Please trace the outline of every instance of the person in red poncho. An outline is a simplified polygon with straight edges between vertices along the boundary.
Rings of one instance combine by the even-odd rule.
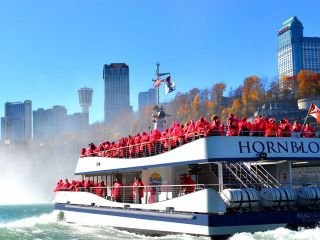
[[[81,158],[86,157],[86,149],[84,148],[82,148],[80,152],[80,156]]]
[[[311,127],[310,123],[307,123],[305,127],[303,129],[301,136],[304,138],[315,138],[316,136],[315,132],[316,130],[315,128]]]
[[[141,178],[139,178],[135,177],[135,180],[132,186],[133,199],[135,203],[141,204],[142,202],[142,200],[141,200],[144,196],[144,185],[141,180]]]
[[[182,174],[181,176],[180,174],[180,181],[181,185],[191,185],[189,186],[182,186],[181,192],[183,195],[191,193],[195,191],[195,183],[191,177],[191,176],[186,174]]]
[[[197,135],[201,137],[205,136],[207,129],[208,128],[206,128],[209,124],[206,119],[205,119],[202,115],[196,123],[195,126]]]
[[[123,193],[122,189],[123,185],[121,181],[117,178],[116,177],[115,182],[113,186],[111,194],[112,200],[116,201],[117,202],[122,202],[122,191]]]
[[[68,179],[65,179],[65,181],[63,185],[63,190],[68,191],[70,186],[71,186],[70,181],[69,183]]]
[[[135,150],[135,157],[141,157],[142,153],[140,150],[141,137],[139,133],[137,133],[134,138]]]
[[[162,132],[160,141],[162,146],[162,152],[166,152],[168,150],[169,146],[169,137],[170,139],[169,129],[167,128]]]
[[[214,115],[212,115],[211,120],[210,129],[208,135],[209,136],[221,136],[225,135],[224,128],[224,127],[220,120],[218,116]]]
[[[291,134],[295,137],[297,137],[301,136],[302,128],[302,124],[297,121],[294,121],[293,125],[292,126],[292,130],[293,134]]]
[[[135,150],[134,143],[134,137],[130,135],[129,134],[128,139],[129,153],[129,157],[134,157]]]
[[[140,151],[142,152],[143,156],[148,156],[150,155],[150,151],[148,147],[149,144],[148,144],[150,140],[150,136],[146,132],[142,132],[141,139]]]
[[[157,129],[153,130],[152,130],[150,134],[150,138],[148,146],[149,152],[151,152],[153,154],[157,154],[161,151],[160,146],[161,132]]]
[[[95,192],[98,196],[103,197],[105,197],[106,189],[105,190],[105,185],[104,181],[100,181],[102,182],[99,182],[95,190]]]
[[[76,187],[77,181],[73,180],[72,181],[69,187],[69,191],[76,191]]]
[[[268,137],[276,137],[277,135],[278,130],[278,126],[274,118],[270,118],[268,121],[267,126],[266,124],[266,129],[265,136]]]
[[[247,117],[243,117],[239,123],[239,135],[242,136],[248,136],[250,135],[250,131],[252,127],[250,122],[248,122]]]
[[[89,146],[89,148],[87,148],[86,153],[87,156],[97,156],[97,147],[92,143],[90,143]]]
[[[181,144],[184,140],[184,136],[185,134],[183,129],[180,124],[176,122],[176,123],[173,124],[171,134],[170,134],[172,138],[171,141],[172,147],[180,146],[179,145],[181,141]]]
[[[265,136],[265,134],[267,122],[266,118],[263,117],[259,115],[255,118],[251,129],[253,137],[254,136]]]
[[[64,184],[62,179],[60,179],[60,180],[57,184],[54,190],[54,192],[55,192],[59,191],[63,188]]]
[[[230,136],[238,136],[239,134],[239,123],[237,118],[236,118],[234,114],[230,114],[227,120],[227,134],[225,135]]]
[[[281,120],[280,123],[278,131],[278,137],[291,137],[292,131],[292,127],[288,120],[284,118],[284,119]]]
[[[195,126],[194,120],[193,122],[192,119],[189,123],[188,128],[185,132],[185,136],[187,137],[185,137],[188,142],[192,141],[193,137],[194,139],[197,131],[197,130]]]
[[[77,181],[76,185],[75,186],[75,191],[83,191],[84,189],[83,190],[84,186],[83,183],[84,185],[84,180],[81,181]]]

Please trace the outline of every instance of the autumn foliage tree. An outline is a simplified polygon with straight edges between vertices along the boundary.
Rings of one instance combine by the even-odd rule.
[[[213,85],[211,89],[211,99],[213,103],[213,111],[218,115],[222,114],[221,113],[222,101],[224,92],[226,88],[226,84],[224,83],[218,83],[214,85]]]
[[[251,77],[247,77],[244,81],[244,84],[242,90],[242,101],[243,107],[242,114],[247,116],[250,114],[252,114],[261,103],[264,102],[264,92],[262,88],[262,86],[260,82],[260,78],[256,76],[249,76]]]
[[[311,98],[320,95],[320,74],[318,73],[310,72],[312,71],[301,70],[297,76],[298,94],[297,94],[299,98]]]

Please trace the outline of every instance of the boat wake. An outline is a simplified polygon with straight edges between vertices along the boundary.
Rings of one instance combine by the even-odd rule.
[[[58,220],[59,211],[54,211],[50,213],[9,222],[4,223],[0,223],[0,233],[1,239],[21,239],[28,240],[34,239],[63,240],[61,239],[70,240],[88,240],[86,239],[99,240],[105,239],[112,240],[128,239],[163,240],[207,240],[207,237],[197,237],[183,234],[177,235],[169,235],[158,237],[153,237],[140,235],[122,230],[115,229],[111,227],[93,226],[84,226],[66,223],[66,222]]]

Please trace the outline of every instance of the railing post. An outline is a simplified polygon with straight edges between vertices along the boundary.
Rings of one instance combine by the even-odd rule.
[[[218,165],[218,172],[219,188],[219,192],[222,192],[223,190],[223,166],[221,162],[219,162]]]
[[[156,186],[155,200],[154,201],[156,204],[159,200],[159,186]]]
[[[135,204],[140,203],[139,198],[140,198],[139,193],[140,191],[139,190],[140,188],[139,187],[135,187],[135,196],[134,203],[137,203]]]
[[[146,185],[145,190],[145,204],[149,203],[148,202],[148,188]]]
[[[288,182],[290,187],[292,187],[292,162],[291,161],[287,161],[288,165]]]

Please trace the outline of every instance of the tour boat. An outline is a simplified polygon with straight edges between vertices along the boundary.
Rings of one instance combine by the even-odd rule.
[[[57,191],[55,197],[55,209],[59,211],[64,220],[71,223],[102,225],[148,233],[164,234],[169,233],[181,233],[208,236],[223,236],[230,235],[240,232],[252,232],[269,230],[282,227],[316,226],[320,221],[320,187],[314,183],[306,186],[295,186],[292,179],[292,169],[300,160],[306,163],[320,160],[320,138],[301,138],[297,137],[283,138],[211,136],[206,138],[199,138],[168,151],[151,156],[132,158],[80,157],[75,172],[84,179],[98,180],[103,179],[107,183],[105,196],[99,196],[94,193],[94,188],[87,191]],[[135,177],[141,177],[144,187],[144,196],[141,203],[135,203],[132,193],[132,184]],[[181,193],[184,186],[180,184],[180,174],[189,174],[196,182],[194,192],[186,194]],[[117,202],[111,199],[112,183],[116,177],[121,178],[123,183],[121,201]],[[152,195],[153,202],[148,201]]]
[[[115,157],[80,157],[74,173],[86,180],[97,182],[103,180],[106,184],[103,194],[96,194],[99,187],[82,188],[77,191],[56,191],[55,196],[55,208],[59,213],[59,217],[67,222],[88,225],[101,225],[150,234],[158,234],[178,233],[215,237],[231,235],[240,232],[253,232],[270,230],[281,227],[295,228],[316,226],[320,221],[320,188],[317,182],[296,183],[293,178],[293,171],[301,162],[305,165],[318,163],[320,159],[320,138],[303,138],[298,135],[293,137],[217,136],[206,137],[194,135],[186,142],[180,141],[177,145],[164,147],[161,143],[153,144],[152,151],[145,154],[134,156],[127,154],[130,147],[141,147],[140,145],[128,146],[111,151],[122,151],[126,154]],[[159,114],[155,116],[156,128],[160,128],[165,115],[163,108],[155,108]],[[120,179],[124,186],[117,186],[119,196],[115,199],[112,194],[115,187],[113,184],[116,179]],[[187,176],[193,179],[194,184],[183,184],[180,178]],[[135,178],[141,178],[144,186],[132,186]],[[160,76],[158,68],[156,75]]]

